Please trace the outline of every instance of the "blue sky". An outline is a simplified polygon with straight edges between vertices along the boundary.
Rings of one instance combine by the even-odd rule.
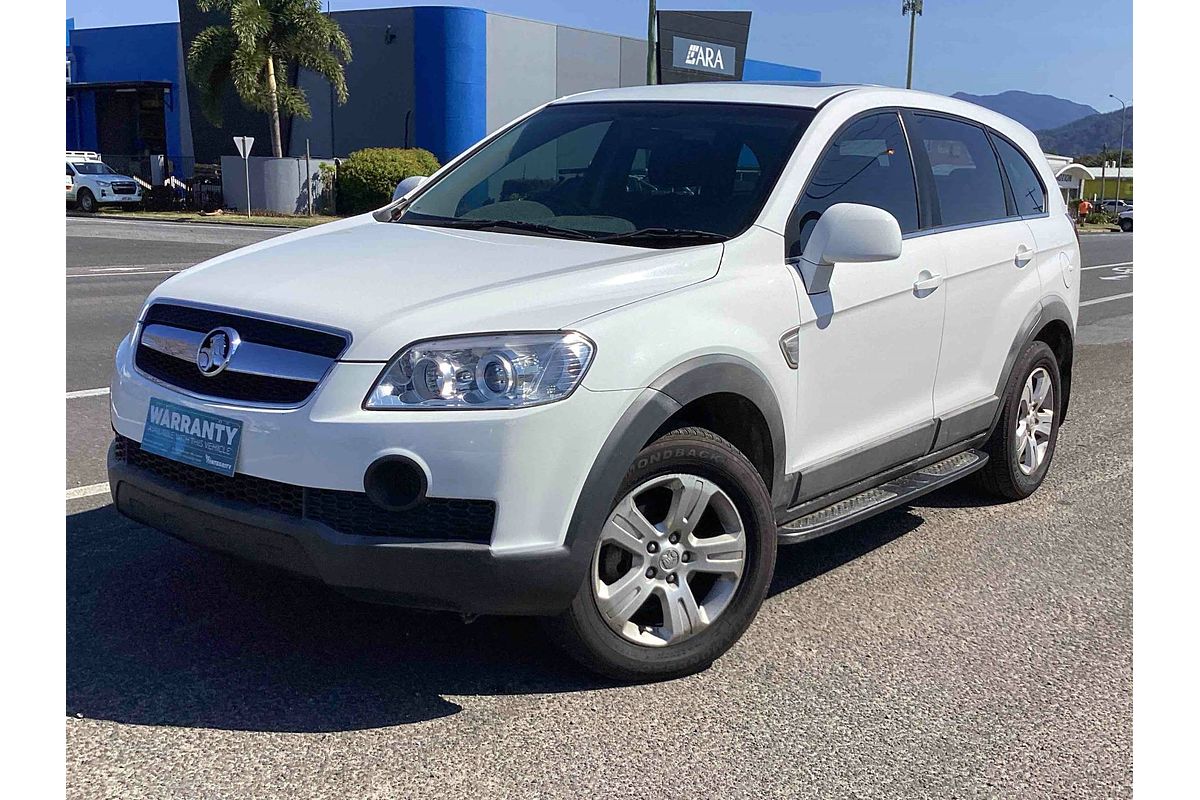
[[[1132,0],[1089,0],[1085,4],[1057,0],[925,0],[925,13],[918,21],[914,87],[947,94],[960,90],[982,95],[1012,89],[1051,94],[1109,111],[1120,107],[1108,97],[1110,92],[1132,102]],[[901,14],[902,0],[670,0],[658,3],[661,9],[747,9],[753,12],[749,50],[751,57],[820,69],[827,80],[903,85],[906,64],[907,20]],[[598,2],[563,2],[559,0],[464,0],[451,4],[633,36],[645,36],[646,0],[602,0]],[[177,0],[66,0],[67,16],[75,16],[77,28],[178,20]],[[333,10],[420,4],[399,0],[331,0]]]

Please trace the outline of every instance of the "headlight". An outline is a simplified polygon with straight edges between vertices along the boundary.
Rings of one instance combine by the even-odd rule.
[[[595,352],[594,344],[581,334],[572,331],[534,334],[505,334],[462,337],[416,343],[403,350],[388,364],[365,401],[363,408],[377,410],[483,408],[516,408],[543,404],[564,398],[571,393],[583,378]]]
[[[111,181],[103,180],[97,180],[96,183],[100,186],[104,187],[108,187],[111,185]]]

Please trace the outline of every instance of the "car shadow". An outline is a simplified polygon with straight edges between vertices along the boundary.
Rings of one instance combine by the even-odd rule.
[[[923,523],[923,518],[902,506],[828,535],[806,542],[779,547],[774,578],[767,596],[780,594],[859,558],[913,531]]]
[[[248,564],[187,545],[121,517],[109,505],[67,516],[67,715],[135,724],[282,732],[328,732],[386,727],[445,717],[462,710],[452,697],[572,692],[615,685],[582,670],[546,642],[535,619],[483,617],[468,626],[458,615],[415,611],[352,601],[316,582]],[[920,516],[898,509],[820,540],[781,549],[771,594],[784,592],[901,537],[921,524]]]
[[[352,601],[318,583],[238,561],[185,544],[119,517],[111,505],[67,516],[67,714],[137,724],[287,732],[325,732],[374,728],[434,719],[456,713],[461,707],[442,696],[566,692],[609,685],[576,668],[545,643],[534,620],[484,617],[467,627],[458,615],[420,612]]]

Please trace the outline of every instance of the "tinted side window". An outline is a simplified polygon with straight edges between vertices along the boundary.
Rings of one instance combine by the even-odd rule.
[[[1045,213],[1046,207],[1046,193],[1033,167],[1021,152],[1007,141],[997,136],[992,136],[992,140],[999,155],[1015,198],[1016,210],[1019,215],[1035,215]]]
[[[1007,207],[1000,169],[986,133],[979,127],[955,120],[914,114],[915,130],[911,131],[915,147],[922,147],[928,158],[941,215],[940,225],[948,226],[1002,219],[1007,216]]]
[[[814,169],[807,186],[789,221],[788,241],[793,242],[789,257],[799,256],[821,214],[832,205],[839,203],[859,203],[884,209],[896,217],[903,233],[918,229],[917,199],[911,157],[896,113],[889,112],[870,116],[854,122],[836,136]]]

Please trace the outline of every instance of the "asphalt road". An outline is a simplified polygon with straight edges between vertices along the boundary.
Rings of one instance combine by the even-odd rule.
[[[1081,322],[1071,417],[1062,429],[1054,467],[1038,494],[1017,504],[991,505],[965,489],[951,488],[822,540],[781,550],[773,590],[754,626],[731,652],[704,674],[653,686],[619,687],[589,677],[545,645],[533,620],[485,618],[466,626],[456,617],[357,604],[315,585],[202,552],[115,516],[105,494],[88,495],[104,479],[103,456],[110,435],[104,394],[114,344],[127,332],[146,293],[175,269],[280,231],[67,219],[67,781],[71,797],[502,797],[506,796],[817,797],[1121,797],[1131,793],[1131,328],[1132,234],[1085,235]]]

